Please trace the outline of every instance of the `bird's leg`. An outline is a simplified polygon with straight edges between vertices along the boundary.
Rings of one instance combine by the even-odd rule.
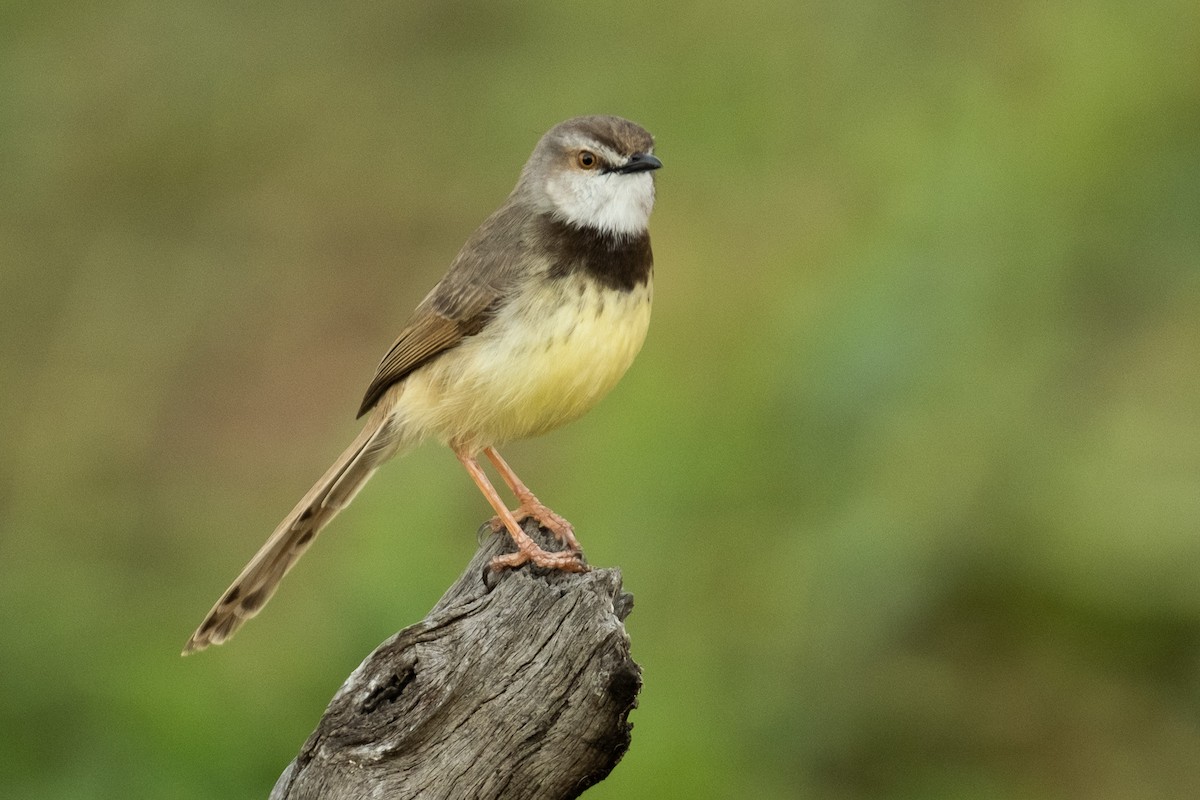
[[[554,535],[556,539],[574,551],[580,551],[581,547],[574,534],[572,525],[567,520],[544,505],[523,483],[507,463],[493,447],[486,447],[484,452],[517,498],[519,505],[514,514],[515,519],[519,522],[531,517]],[[492,525],[494,530],[498,530],[502,523],[501,519],[493,518]]]
[[[587,569],[575,552],[549,552],[544,550],[524,532],[497,492],[476,460],[464,450],[454,449],[455,454],[471,476],[480,490],[498,515],[517,547],[517,552],[493,558],[492,569],[501,569],[507,567],[517,567],[530,561],[538,566],[572,572],[581,572]]]

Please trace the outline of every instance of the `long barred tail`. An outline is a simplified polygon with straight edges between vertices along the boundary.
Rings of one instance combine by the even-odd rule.
[[[225,642],[249,619],[258,613],[270,598],[287,572],[311,544],[316,536],[356,494],[381,464],[393,456],[404,442],[394,420],[376,409],[354,441],[281,523],[207,615],[181,652],[185,655]]]

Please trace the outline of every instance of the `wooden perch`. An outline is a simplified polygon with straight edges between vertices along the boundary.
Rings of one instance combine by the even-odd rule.
[[[622,622],[632,608],[632,596],[623,592],[618,569],[602,569],[576,574],[525,567],[495,573],[489,565],[492,557],[512,549],[508,535],[488,535],[460,578],[422,621],[403,630],[380,645],[345,681],[300,752],[279,778],[269,800],[360,800],[364,798],[574,798],[608,775],[630,745],[629,716],[641,686],[640,667],[630,658],[628,637]],[[528,520],[524,529],[545,549],[560,547]]]

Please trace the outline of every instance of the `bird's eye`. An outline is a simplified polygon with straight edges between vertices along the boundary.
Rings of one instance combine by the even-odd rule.
[[[577,155],[576,160],[577,164],[581,169],[590,170],[596,168],[599,164],[599,159],[595,154],[587,150],[581,150]]]

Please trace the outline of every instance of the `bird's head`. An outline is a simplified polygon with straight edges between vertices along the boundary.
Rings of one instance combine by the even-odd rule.
[[[654,138],[643,128],[622,118],[611,116],[587,116],[570,119],[549,130],[539,142],[524,169],[517,191],[540,212],[550,214],[572,225],[621,236],[638,235],[646,231],[655,196],[653,172],[663,165],[653,153]]]

